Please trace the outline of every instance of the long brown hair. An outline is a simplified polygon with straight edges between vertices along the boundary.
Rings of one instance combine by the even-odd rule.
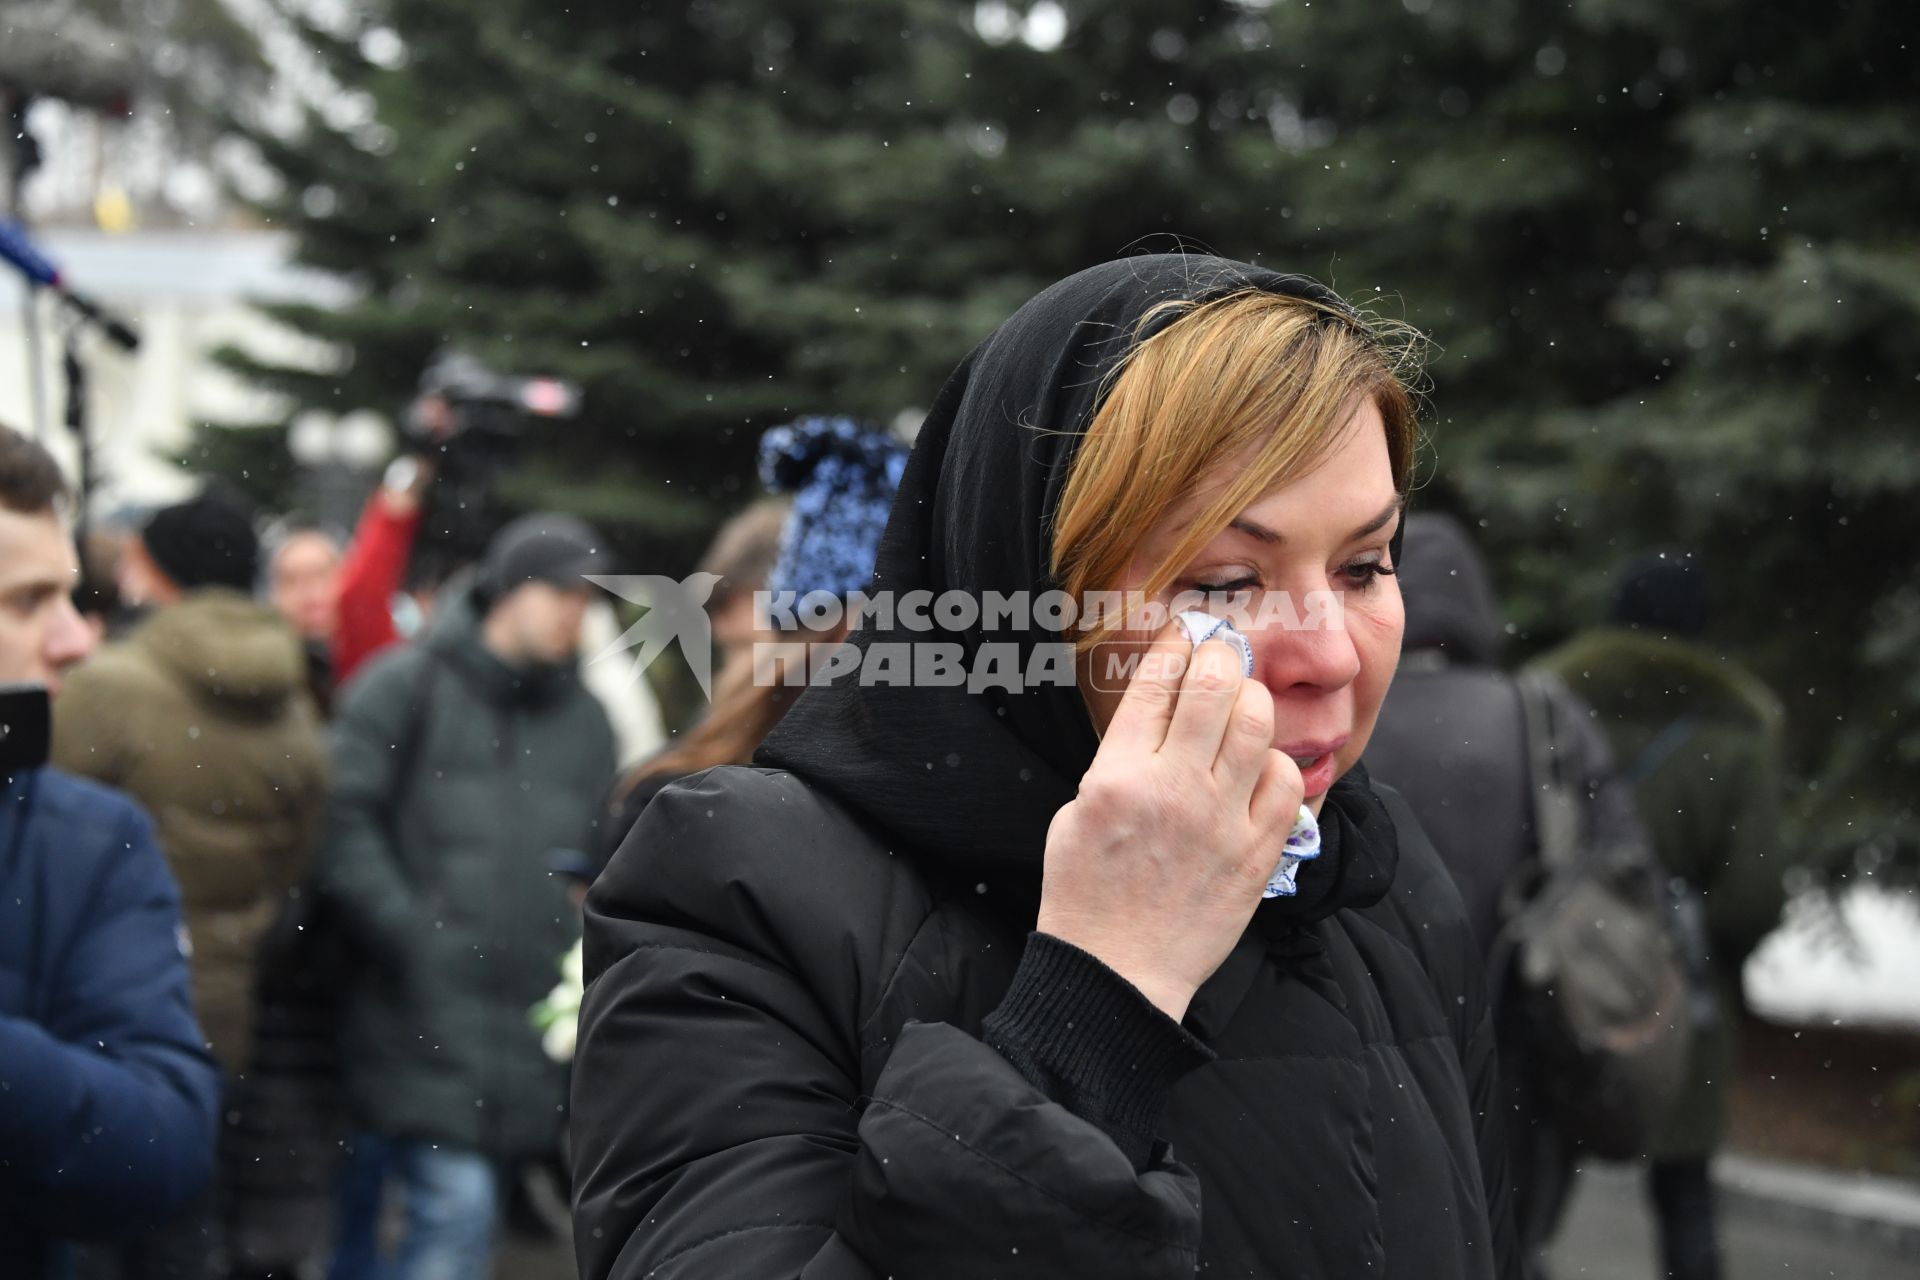
[[[804,688],[787,686],[777,680],[756,681],[753,660],[744,657],[724,665],[716,682],[714,699],[706,715],[683,735],[677,744],[633,767],[618,790],[621,801],[648,778],[663,776],[679,777],[723,765],[749,763],[753,752]]]
[[[718,766],[749,764],[754,751],[805,689],[809,647],[843,641],[847,630],[843,624],[824,631],[802,627],[769,638],[783,643],[755,646],[755,654],[734,659],[720,670],[709,711],[670,748],[634,766],[618,788],[617,804],[648,778],[684,776]]]

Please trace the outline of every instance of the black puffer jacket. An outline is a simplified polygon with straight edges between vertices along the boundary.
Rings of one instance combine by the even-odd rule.
[[[356,674],[341,698],[333,731],[335,776],[319,863],[320,885],[366,953],[346,993],[340,1042],[345,1089],[355,1123],[385,1135],[435,1141],[505,1159],[545,1154],[560,1133],[565,1071],[545,1055],[528,1011],[551,990],[579,928],[564,880],[552,871],[556,856],[594,848],[615,756],[606,715],[570,667],[514,668],[483,645],[478,597],[464,589],[446,600],[425,642],[385,652]]]
[[[874,685],[851,679],[807,690],[766,741],[758,769],[720,768],[667,787],[653,801],[587,899],[587,996],[573,1083],[577,1247],[583,1276],[848,1280],[1022,1277],[1373,1276],[1427,1280],[1514,1275],[1491,1037],[1474,944],[1453,888],[1402,804],[1377,797],[1357,767],[1333,786],[1321,815],[1326,852],[1302,874],[1300,895],[1267,902],[1178,1025],[1095,958],[1033,930],[1049,823],[1083,776],[1098,742],[1078,690],[1061,684],[1018,692]],[[875,569],[883,590],[1035,591],[1046,584],[1047,530],[1074,447],[1110,368],[1155,303],[1256,288],[1324,303],[1327,324],[1349,323],[1337,299],[1310,282],[1208,258],[1139,258],[1083,272],[1032,301],[963,364],[922,425]],[[933,640],[980,653],[981,627],[929,635],[870,626],[852,644]],[[1026,655],[1038,651],[1035,633],[1012,633]]]
[[[1103,1129],[1052,1098],[981,1039],[982,1023],[1016,983],[1062,1026],[1084,1019],[1083,1053],[1116,1052],[1116,1068],[1162,1090],[1170,1062],[1145,1059],[1159,1042],[1129,1036],[1137,1010],[1113,1010],[1111,987],[1064,948],[1029,945],[1038,883],[1013,875],[965,883],[921,873],[914,858],[787,773],[725,767],[665,789],[592,893],[588,996],[573,1091],[580,1266],[584,1277],[929,1278],[1062,1277],[1290,1276],[1483,1277],[1499,1275],[1482,1170],[1502,1167],[1487,1115],[1494,1092],[1493,1045],[1478,984],[1476,952],[1444,872],[1397,800],[1389,803],[1403,836],[1393,889],[1372,907],[1338,911],[1307,928],[1254,929],[1194,1000],[1185,1026],[1219,1056],[1171,1085],[1161,1130],[1172,1152],[1139,1171]]]

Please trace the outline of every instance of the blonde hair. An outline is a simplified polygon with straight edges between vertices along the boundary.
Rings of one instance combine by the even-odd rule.
[[[1121,580],[1144,529],[1149,529],[1208,476],[1227,463],[1240,468],[1141,585],[1148,596],[1163,590],[1186,562],[1262,494],[1307,474],[1334,449],[1359,403],[1371,398],[1383,417],[1396,490],[1404,497],[1411,484],[1418,431],[1413,379],[1418,369],[1419,335],[1407,326],[1360,317],[1324,302],[1248,289],[1203,303],[1177,300],[1152,309],[1140,322],[1143,328],[1172,311],[1185,312],[1161,331],[1137,343],[1115,371],[1075,457],[1054,519],[1052,571],[1060,587],[1078,601]],[[1112,635],[1117,619],[1081,637],[1082,648]]]

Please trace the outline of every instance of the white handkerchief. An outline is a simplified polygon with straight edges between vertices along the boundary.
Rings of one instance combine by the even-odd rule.
[[[1302,804],[1286,843],[1286,849],[1275,872],[1263,893],[1263,899],[1294,895],[1298,892],[1295,877],[1300,864],[1318,858],[1321,854],[1321,839],[1317,822],[1311,810]]]
[[[1181,624],[1194,648],[1216,636],[1233,645],[1240,653],[1243,667],[1243,675],[1251,677],[1254,669],[1253,657],[1249,641],[1226,620],[1202,611],[1183,611],[1174,617]]]

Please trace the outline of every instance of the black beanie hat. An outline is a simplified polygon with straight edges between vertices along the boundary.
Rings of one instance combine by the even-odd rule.
[[[483,602],[490,605],[531,580],[564,587],[578,586],[584,575],[607,572],[606,558],[596,531],[579,518],[560,513],[546,512],[523,516],[501,529],[490,542],[481,567],[478,584]]]
[[[194,498],[155,512],[142,531],[141,542],[158,567],[182,590],[216,585],[251,593],[257,579],[259,542],[247,506],[237,497],[218,489],[208,489]]]
[[[1669,548],[1646,552],[1629,561],[1617,575],[1610,619],[1615,624],[1683,636],[1694,636],[1704,632],[1710,620],[1710,602],[1704,567],[1697,555],[1681,549]]]

